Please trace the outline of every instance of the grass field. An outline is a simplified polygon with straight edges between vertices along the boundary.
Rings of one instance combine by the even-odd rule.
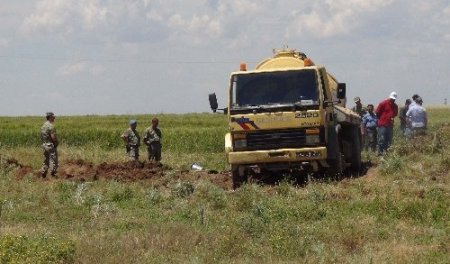
[[[413,141],[406,141],[397,134],[392,148],[386,156],[378,158],[369,153],[363,153],[374,165],[361,177],[344,179],[338,182],[323,182],[311,181],[304,187],[292,186],[287,178],[275,186],[246,185],[235,191],[224,189],[205,179],[196,180],[170,179],[175,170],[187,170],[194,161],[209,169],[227,170],[223,148],[223,138],[227,125],[225,116],[208,114],[159,115],[163,138],[163,162],[171,168],[166,171],[166,183],[155,187],[150,181],[120,182],[102,180],[90,182],[59,180],[42,181],[31,175],[19,180],[13,176],[17,168],[5,164],[5,160],[12,157],[38,170],[41,160],[41,150],[39,144],[39,129],[43,121],[41,117],[0,118],[0,263],[286,263],[450,263],[450,139],[449,108],[429,108],[430,130],[427,136]],[[59,150],[61,162],[82,158],[93,163],[125,161],[124,150],[119,136],[127,127],[128,116],[82,116],[78,117],[57,117],[56,126],[62,142]],[[139,131],[143,131],[152,116],[137,116]]]

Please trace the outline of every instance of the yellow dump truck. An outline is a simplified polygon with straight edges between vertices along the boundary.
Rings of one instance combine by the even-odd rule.
[[[238,187],[247,180],[249,175],[263,173],[279,177],[279,172],[322,173],[331,177],[339,176],[347,169],[358,171],[361,165],[361,150],[360,117],[345,107],[346,84],[337,81],[323,66],[317,66],[304,53],[289,49],[274,51],[273,57],[261,61],[254,70],[247,70],[245,64],[240,64],[240,70],[231,74],[228,92],[228,106],[222,109],[228,116],[229,133],[225,134],[225,150],[228,162],[231,166],[234,188]],[[215,93],[209,95],[210,104],[213,111],[219,110]]]

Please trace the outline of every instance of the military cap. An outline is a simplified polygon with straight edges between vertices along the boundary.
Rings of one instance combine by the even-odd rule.
[[[50,117],[54,116],[54,113],[52,112],[46,112],[46,116],[47,118]]]
[[[358,96],[354,98],[354,101],[355,103],[361,101],[360,96],[359,98]]]
[[[131,119],[130,121],[129,119],[129,125],[137,124],[137,121],[135,119]]]

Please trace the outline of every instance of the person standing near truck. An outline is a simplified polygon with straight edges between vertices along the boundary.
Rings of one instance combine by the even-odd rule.
[[[367,110],[366,112],[367,109],[362,105],[360,97],[355,97],[354,99],[355,105],[352,109],[352,111],[356,112],[360,117],[362,117],[366,114]]]
[[[380,155],[388,149],[392,143],[393,137],[393,133],[394,119],[398,114],[398,105],[394,102],[397,98],[397,92],[391,92],[390,97],[380,102],[375,112],[378,118],[377,127],[378,125],[378,137],[377,154]]]
[[[137,121],[135,120],[130,120],[129,123],[130,126],[121,136],[126,145],[126,150],[131,160],[136,160],[136,162],[139,158],[139,155],[140,137],[136,129],[137,127]]]
[[[368,104],[367,107],[367,113],[362,117],[361,132],[362,136],[363,134],[365,151],[370,150],[374,152],[376,151],[377,141],[377,123],[378,119],[374,112],[373,113],[374,107],[372,104]]]
[[[57,149],[59,142],[57,137],[56,130],[54,126],[55,116],[53,112],[46,112],[46,122],[42,125],[41,130],[41,137],[44,156],[44,160],[40,172],[42,177],[45,178],[50,167],[51,175],[56,176],[58,165],[58,160]]]
[[[161,143],[162,134],[160,129],[158,128],[159,122],[158,118],[153,118],[151,122],[151,126],[145,129],[143,142],[147,145],[148,156],[148,160],[150,161],[154,161],[159,162],[161,159],[162,146]]]

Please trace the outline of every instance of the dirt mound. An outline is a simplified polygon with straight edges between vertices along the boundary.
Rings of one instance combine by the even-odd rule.
[[[2,156],[0,156],[0,165],[2,168],[15,167],[23,167],[25,166],[21,164],[15,159],[10,157],[6,158]]]
[[[18,162],[18,160],[13,158],[7,158],[5,159],[1,159],[0,166],[1,168],[8,169],[15,169],[14,177],[17,179],[23,179],[23,177],[29,174],[32,174],[37,175],[39,174],[34,172],[32,167],[30,166],[24,165]]]
[[[93,181],[101,179],[108,180],[123,181],[128,182],[142,180],[150,182],[154,187],[163,186],[167,186],[172,182],[180,180],[185,181],[196,182],[202,180],[209,181],[224,189],[231,189],[232,185],[231,178],[228,172],[206,171],[207,170],[197,171],[181,171],[173,170],[169,167],[159,164],[147,162],[135,162],[133,161],[117,163],[102,163],[97,165],[81,160],[72,160],[61,165],[58,174],[58,178],[80,181]]]
[[[161,186],[168,186],[175,181],[188,181],[194,183],[200,181],[209,181],[221,188],[228,190],[232,189],[232,184],[231,177],[228,172],[220,172],[209,170],[192,171],[188,170],[184,171],[174,170],[164,165],[147,162],[133,162],[135,161],[123,162],[94,164],[81,159],[65,161],[59,166],[57,178],[48,177],[44,180],[66,180],[83,181],[110,180],[126,182],[139,181],[145,181],[156,187]],[[34,169],[30,166],[24,165],[13,158],[1,159],[0,166],[9,170],[13,170],[14,179],[20,180],[29,175],[41,179],[39,171]]]
[[[144,162],[134,162],[132,161],[120,163],[107,163],[105,162],[97,165],[81,160],[67,161],[59,168],[59,178],[71,179],[83,181],[89,181],[101,179],[106,179],[120,181],[131,181],[149,179],[156,177],[163,177],[165,169],[171,169],[163,166],[152,163]]]

